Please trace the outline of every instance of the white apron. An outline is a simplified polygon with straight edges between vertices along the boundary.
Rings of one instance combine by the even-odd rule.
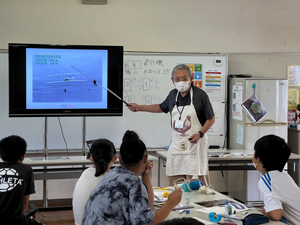
[[[193,90],[191,86],[190,93],[191,103],[190,105],[177,107],[176,104],[173,108],[172,113],[172,141],[169,148],[168,153],[167,159],[166,172],[167,176],[184,175],[206,175],[208,166],[208,139],[206,133],[203,138],[199,139],[197,143],[189,143],[191,142],[187,139],[194,134],[198,133],[202,127],[202,126],[198,119],[193,102]],[[180,114],[181,111],[181,121],[184,121],[183,128],[175,128],[175,121],[179,120]],[[175,102],[177,102],[179,92],[178,91]]]

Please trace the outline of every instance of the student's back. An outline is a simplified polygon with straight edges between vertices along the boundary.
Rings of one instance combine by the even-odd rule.
[[[118,225],[129,224],[151,224],[155,216],[149,204],[147,189],[142,180],[131,171],[123,167],[117,167],[110,171],[91,193],[90,198],[86,205],[86,213],[83,219],[84,224],[92,224],[93,222],[98,220],[100,224],[114,224]]]
[[[32,168],[29,166],[21,163],[9,162],[1,162],[0,165],[0,215],[5,215],[11,217],[17,217],[22,214],[23,204],[23,196],[28,195],[35,193],[33,183]]]
[[[265,208],[266,211],[271,211],[279,206],[283,207],[283,215],[286,220],[289,224],[296,224],[300,223],[300,189],[288,173],[284,171],[280,172],[281,171],[269,171],[263,176],[259,182],[259,188],[263,196],[264,196]]]
[[[0,162],[0,214],[1,224],[16,224],[20,225],[24,224],[28,225],[33,224],[41,224],[24,216],[24,214],[28,208],[29,196],[35,193],[34,184],[33,174],[32,169],[29,165],[21,164],[24,159],[27,146],[25,140],[18,136],[10,136],[5,138],[0,141],[0,155],[4,162]]]

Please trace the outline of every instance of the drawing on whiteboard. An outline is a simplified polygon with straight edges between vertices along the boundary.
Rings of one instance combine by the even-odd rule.
[[[137,60],[132,60],[134,61],[124,61],[123,66],[124,73],[130,75],[136,75],[138,74],[137,70],[142,69],[142,62]]]
[[[128,102],[132,102],[131,97],[132,96],[125,96],[125,101]]]
[[[131,84],[130,79],[124,79],[124,91],[131,91]]]
[[[124,73],[125,71],[125,74],[131,75],[131,70],[129,69],[125,69]]]
[[[153,90],[156,91],[160,91],[160,82],[156,79],[148,77],[142,78],[138,78],[134,77],[130,79],[129,78],[125,78],[124,81],[124,91],[134,91],[134,89],[137,89],[143,91],[149,91]]]
[[[145,59],[144,62],[144,66],[155,66],[155,65],[164,67],[163,61],[161,60],[153,60]]]
[[[149,86],[150,82],[150,79],[148,78],[143,78],[143,90],[145,91],[149,91],[150,89],[150,84]]]
[[[152,97],[150,95],[146,95],[145,98],[145,105],[152,105]]]
[[[143,73],[146,74],[155,74],[162,75],[166,75],[170,74],[170,69],[156,69],[158,70],[152,69],[145,69]]]
[[[133,60],[135,61],[124,61],[123,67],[125,70],[128,69],[142,69],[142,62],[137,60]]]

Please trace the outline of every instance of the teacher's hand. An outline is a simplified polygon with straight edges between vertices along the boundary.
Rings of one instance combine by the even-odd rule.
[[[138,104],[132,103],[128,103],[127,107],[129,107],[127,108],[133,112],[138,112],[139,110],[138,111],[139,105]]]
[[[194,134],[191,136],[189,138],[190,143],[197,143],[201,137],[200,138],[200,133],[198,132],[199,133]]]

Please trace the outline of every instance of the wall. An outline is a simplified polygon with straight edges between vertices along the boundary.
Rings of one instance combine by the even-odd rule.
[[[297,11],[300,7],[300,1],[296,0],[285,1],[281,0],[212,0],[208,1],[202,0],[125,0],[108,0],[108,5],[83,5],[81,0],[10,0],[0,2],[0,28],[1,32],[0,49],[7,49],[7,43],[19,42],[28,43],[73,44],[124,45],[126,51],[203,52],[238,53],[250,52],[254,53],[269,52],[300,52],[299,42],[300,34],[300,15]]]

